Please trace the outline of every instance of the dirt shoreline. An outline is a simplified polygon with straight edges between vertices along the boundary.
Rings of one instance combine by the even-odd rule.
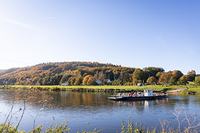
[[[177,88],[174,90],[168,91],[165,93],[178,93],[182,90],[187,89],[185,88]]]

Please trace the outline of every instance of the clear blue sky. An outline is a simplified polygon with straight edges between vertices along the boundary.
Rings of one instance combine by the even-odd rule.
[[[29,66],[45,62],[81,61],[87,61],[105,63],[110,63],[129,67],[142,68],[150,66],[163,68],[167,71],[172,70],[180,70],[185,74],[191,70],[195,70],[197,74],[200,73],[200,61],[199,63],[200,51],[200,0],[194,0],[190,1],[186,0],[52,0],[0,0],[0,69]]]

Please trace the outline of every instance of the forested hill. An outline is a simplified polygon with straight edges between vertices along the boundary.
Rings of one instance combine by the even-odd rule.
[[[10,73],[17,70],[18,69],[20,68],[10,68],[12,69],[0,70],[0,76],[5,74]]]
[[[0,71],[0,85],[17,85],[21,84],[22,85],[58,85],[62,83],[68,83],[71,85],[89,85],[96,84],[96,80],[99,80],[101,84],[103,84],[107,83],[108,79],[110,79],[110,84],[117,85],[121,84],[125,84],[129,85],[133,83],[146,81],[148,79],[149,75],[152,76],[156,77],[156,73],[157,74],[161,72],[165,72],[163,68],[153,67],[148,67],[141,69],[138,68],[122,67],[119,65],[108,64],[104,64],[96,62],[61,62],[57,63],[47,63],[39,64],[34,66],[19,68]]]

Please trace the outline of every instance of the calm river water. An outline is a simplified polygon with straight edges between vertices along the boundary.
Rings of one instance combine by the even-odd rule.
[[[176,117],[170,112],[172,111],[177,114],[176,109],[182,109],[182,110],[179,116],[181,120],[185,118],[184,111],[189,115],[193,116],[193,113],[196,113],[197,117],[195,124],[199,122],[200,108],[200,97],[193,95],[188,96],[172,95],[166,99],[146,101],[112,101],[106,98],[112,93],[82,92],[68,92],[63,91],[55,92],[50,92],[46,91],[47,97],[42,93],[38,92],[34,92],[30,93],[26,103],[26,110],[22,121],[20,125],[20,130],[30,131],[31,128],[33,128],[33,120],[37,115],[36,121],[36,125],[43,124],[44,128],[49,127],[52,122],[56,123],[61,123],[65,120],[69,121],[68,126],[71,133],[77,132],[77,131],[81,132],[82,130],[93,131],[95,127],[98,130],[103,129],[102,133],[116,132],[117,131],[121,132],[122,124],[122,118],[127,126],[128,119],[130,116],[130,120],[138,123],[143,125],[147,128],[151,128],[152,126],[156,127],[160,130],[161,125],[159,120],[163,121],[164,120],[171,122],[170,126],[176,128],[177,122]],[[12,106],[14,106],[11,115],[9,119],[11,121],[16,125],[19,120],[22,113],[23,105],[22,101],[27,92],[22,90],[6,90],[0,89],[0,122],[4,122]],[[50,97],[54,98],[50,103],[46,104],[44,109],[39,112],[42,107],[42,103],[46,100]],[[187,126],[187,122],[183,120],[182,127]],[[190,119],[193,120],[194,117]],[[39,113],[37,117],[38,111]]]

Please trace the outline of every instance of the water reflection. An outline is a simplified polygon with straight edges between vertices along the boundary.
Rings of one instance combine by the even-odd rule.
[[[156,105],[160,105],[164,107],[168,108],[169,104],[170,106],[172,105],[168,103],[170,103],[169,101],[171,100],[167,98],[163,99],[149,100],[130,101],[112,101],[112,102],[115,108],[115,106],[124,106],[133,107],[138,111],[144,111],[146,109],[152,108],[156,106]],[[172,106],[174,106],[173,104]]]
[[[169,98],[152,100],[136,101],[112,101],[107,98],[110,94],[111,93],[93,92],[75,92],[57,91],[59,92],[46,91],[40,92],[36,91],[32,91],[31,94],[31,98],[26,102],[32,105],[31,106],[40,108],[41,104],[40,103],[41,100],[45,100],[44,99],[43,97],[45,93],[48,97],[52,97],[53,99],[50,104],[56,108],[59,109],[63,110],[68,109],[72,110],[75,109],[81,109],[79,108],[86,109],[90,108],[95,109],[104,108],[108,109],[115,108],[120,106],[129,107],[133,107],[137,110],[139,111],[143,111],[146,109],[156,108],[157,106],[165,108],[175,109],[177,106],[177,104],[182,106],[187,107],[192,103],[190,102],[194,102],[200,105],[200,97],[198,96],[181,96],[171,95]],[[1,95],[1,99],[3,99],[6,103],[11,105],[16,103],[16,104],[21,102],[28,93],[28,91],[24,90],[2,90],[0,91]]]
[[[57,106],[57,108],[61,108],[64,109],[68,107],[74,108],[87,107],[96,107],[104,105],[106,105],[108,100],[107,98],[109,94],[104,93],[106,94],[91,92],[59,92],[47,92],[48,95],[54,98],[53,104],[56,104]],[[58,103],[60,104],[57,104]]]
[[[108,100],[107,97],[111,95],[110,93],[94,92],[71,92],[61,91],[55,92],[47,91],[41,92],[36,91],[32,91],[31,94],[32,98],[27,101],[28,105],[27,109],[27,113],[24,118],[24,124],[20,127],[28,132],[31,127],[30,118],[29,114],[32,114],[34,116],[41,107],[41,102],[44,98],[45,94],[49,97],[53,98],[49,104],[52,106],[48,106],[42,111],[40,113],[37,120],[38,124],[45,123],[49,120],[50,124],[46,126],[48,127],[53,121],[56,123],[61,122],[69,116],[68,120],[69,122],[70,132],[77,132],[77,129],[84,130],[87,122],[91,123],[92,126],[87,128],[92,130],[95,128],[106,129],[102,132],[115,132],[121,130],[121,120],[127,120],[128,117],[134,117],[134,120],[147,125],[148,126],[152,126],[159,125],[159,119],[166,119],[171,122],[176,122],[175,117],[170,113],[178,108],[182,108],[189,114],[195,113],[199,116],[200,108],[200,96],[190,96],[170,95],[169,98],[153,100],[137,101],[116,101]],[[27,95],[28,91],[24,90],[0,90],[0,116],[1,116],[7,113],[12,105],[19,107],[21,107],[23,98]],[[3,117],[1,117],[0,122],[3,122]],[[52,121],[52,115],[56,119]],[[54,109],[50,108],[54,105]]]
[[[74,108],[87,107],[85,106],[94,107],[104,106],[104,105],[113,107],[120,106],[132,106],[137,107],[139,111],[142,105],[144,108],[148,108],[152,106],[161,105],[165,107],[167,107],[171,106],[172,109],[175,105],[175,104],[179,103],[185,106],[188,106],[191,102],[196,102],[200,105],[200,97],[198,96],[173,96],[175,95],[170,96],[170,98],[151,100],[137,101],[112,101],[107,98],[110,94],[111,93],[93,92],[72,92],[60,91],[56,92],[50,91],[42,91],[44,92],[33,91],[31,95],[33,98],[26,102],[32,103],[34,107],[35,106],[39,106],[38,102],[42,100],[42,96],[45,94],[54,99],[51,101],[51,105],[52,104],[58,108],[64,109],[69,107]],[[23,98],[29,93],[25,90],[2,90],[0,91],[1,95],[1,99],[9,103],[17,103],[23,100]]]

